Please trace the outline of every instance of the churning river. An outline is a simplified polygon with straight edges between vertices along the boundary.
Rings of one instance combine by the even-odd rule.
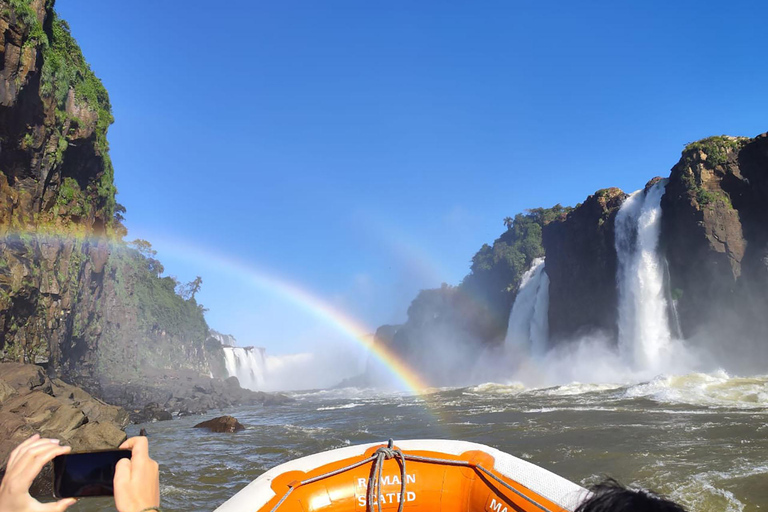
[[[739,378],[717,373],[660,378],[635,385],[576,384],[531,390],[518,385],[485,384],[473,387],[442,389],[421,397],[353,389],[292,393],[296,401],[286,406],[244,408],[222,412],[236,416],[247,429],[235,434],[215,434],[190,427],[221,412],[129,427],[129,435],[135,435],[142,426],[149,432],[151,455],[160,462],[163,506],[166,511],[210,511],[269,468],[295,458],[352,444],[412,438],[454,438],[487,444],[537,464],[585,486],[606,474],[625,482],[653,489],[685,504],[693,512],[749,511],[768,508],[768,377]],[[83,500],[70,510],[91,511],[111,509],[109,499]]]

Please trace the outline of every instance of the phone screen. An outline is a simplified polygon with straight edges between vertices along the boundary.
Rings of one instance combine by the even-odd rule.
[[[53,490],[55,498],[61,498],[95,496],[113,496],[113,480],[116,463],[123,458],[131,458],[131,450],[110,450],[82,453],[72,453],[55,457],[53,461],[54,473],[54,481]]]

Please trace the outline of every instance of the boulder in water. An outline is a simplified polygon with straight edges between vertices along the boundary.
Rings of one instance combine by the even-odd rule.
[[[244,429],[245,427],[235,418],[231,416],[222,416],[196,424],[193,428],[206,428],[213,432],[224,432],[233,433]]]

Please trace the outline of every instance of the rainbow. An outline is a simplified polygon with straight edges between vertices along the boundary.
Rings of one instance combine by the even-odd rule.
[[[371,330],[355,319],[323,300],[317,295],[302,287],[285,279],[276,278],[273,274],[259,270],[233,257],[226,257],[214,252],[177,242],[172,244],[181,257],[199,259],[209,264],[216,263],[239,277],[245,276],[253,285],[277,294],[333,327],[352,341],[362,346],[378,359],[403,386],[412,394],[423,395],[430,386],[405,362],[391,350],[372,341]]]
[[[173,243],[173,248],[180,258],[200,260],[208,264],[215,263],[240,277],[245,276],[253,285],[277,294],[333,327],[349,339],[364,347],[368,352],[375,356],[406,389],[410,393],[423,396],[430,386],[405,362],[391,350],[383,346],[375,344],[371,339],[371,329],[367,328],[355,319],[329,304],[317,295],[285,279],[279,279],[268,273],[257,269],[239,260],[182,243]],[[32,236],[38,238],[75,239],[81,242],[105,243],[112,248],[118,249],[123,247],[123,243],[106,237],[97,237],[69,232],[55,232],[16,231],[0,235],[5,239],[15,236]]]

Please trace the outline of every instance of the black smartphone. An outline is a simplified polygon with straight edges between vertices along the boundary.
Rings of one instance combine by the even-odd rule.
[[[54,497],[58,499],[62,498],[94,496],[113,496],[113,479],[117,462],[121,459],[131,457],[131,450],[106,450],[90,452],[65,454],[55,457],[53,461],[54,476],[53,489]]]

